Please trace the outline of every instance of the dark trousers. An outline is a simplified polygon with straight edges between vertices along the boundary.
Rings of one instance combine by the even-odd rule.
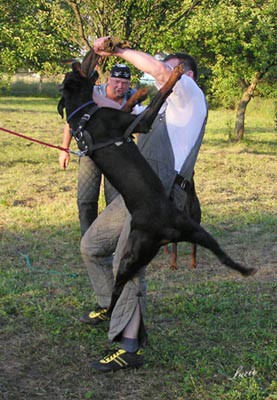
[[[99,198],[102,174],[100,170],[90,158],[86,156],[79,158],[77,202],[81,232],[82,237],[92,223],[96,218],[98,214],[98,202]],[[104,182],[104,192],[106,204],[107,206],[118,194],[118,193],[105,177]]]

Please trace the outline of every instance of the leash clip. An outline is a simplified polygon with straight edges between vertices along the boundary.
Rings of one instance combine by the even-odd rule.
[[[74,151],[69,149],[69,153],[73,154],[79,157],[82,157],[86,155],[88,150],[89,149],[86,149],[82,151]]]

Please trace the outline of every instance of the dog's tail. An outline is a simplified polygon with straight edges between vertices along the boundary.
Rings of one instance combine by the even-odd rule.
[[[215,239],[202,227],[191,219],[189,218],[182,218],[183,220],[181,224],[184,229],[180,229],[180,234],[181,240],[176,241],[187,241],[192,243],[197,244],[208,249],[214,253],[221,262],[221,263],[230,268],[239,271],[242,275],[247,276],[253,275],[257,272],[257,268],[248,268],[232,260],[232,258],[226,254]]]

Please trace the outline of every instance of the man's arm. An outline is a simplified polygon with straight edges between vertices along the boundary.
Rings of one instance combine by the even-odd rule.
[[[64,128],[62,144],[62,147],[67,148],[69,148],[72,138],[71,134],[70,133],[70,128],[68,123],[67,123]],[[67,168],[69,163],[70,157],[69,153],[65,152],[66,151],[61,151],[59,155],[59,162],[60,166],[62,169],[66,169]]]
[[[167,66],[167,65],[148,54],[143,52],[134,50],[127,48],[122,49],[116,47],[112,53],[107,52],[103,51],[104,47],[104,43],[107,37],[97,39],[94,43],[94,51],[98,54],[102,56],[112,56],[120,57],[133,65],[138,69],[153,76],[160,84],[164,84],[168,79],[172,70]]]

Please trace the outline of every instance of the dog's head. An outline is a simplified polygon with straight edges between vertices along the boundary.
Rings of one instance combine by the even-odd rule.
[[[72,64],[72,72],[67,74],[61,86],[61,91],[63,92],[63,96],[58,104],[58,112],[63,117],[65,108],[67,113],[73,111],[76,103],[83,104],[91,99],[93,86],[98,78],[98,74],[95,68],[99,60],[100,56],[96,54],[92,47],[86,54],[81,65],[78,61]],[[115,46],[124,48],[127,47],[131,47],[129,43],[117,37],[108,37],[104,43],[105,51],[111,52],[114,50]],[[71,111],[68,111],[70,107]]]
[[[91,100],[92,100],[92,95],[93,87],[95,83],[98,78],[98,73],[95,69],[96,64],[99,57],[94,52],[92,48],[86,55],[82,63],[76,62],[72,63],[72,71],[66,74],[63,82],[60,87],[60,91],[61,91],[63,95],[59,102],[57,107],[58,111],[62,118],[64,117],[64,109],[66,109],[67,116],[81,105]]]

